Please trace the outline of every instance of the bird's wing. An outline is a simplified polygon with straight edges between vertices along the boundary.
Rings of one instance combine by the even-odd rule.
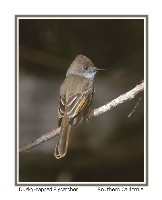
[[[86,118],[88,114],[89,109],[92,101],[93,95],[93,91],[92,89],[90,90],[85,90],[84,92],[80,93],[78,93],[74,95],[69,98],[68,102],[64,102],[66,101],[64,99],[60,97],[60,104],[58,112],[59,112],[59,118],[61,119],[66,113],[69,122],[72,126],[76,126],[80,121],[81,119],[84,121]],[[83,117],[83,119],[81,118]]]
[[[94,90],[94,88],[93,81],[91,81],[85,78],[72,75],[74,76],[68,77],[66,78],[62,85],[60,90],[60,94],[59,109],[58,108],[59,116],[59,125],[61,124],[62,118],[66,115],[67,118],[69,123],[73,126],[77,125],[80,121],[82,118],[83,122],[86,118],[88,114],[89,109],[92,101]],[[79,82],[80,84],[77,83]]]

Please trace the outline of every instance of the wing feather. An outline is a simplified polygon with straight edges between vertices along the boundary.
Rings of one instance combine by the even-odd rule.
[[[93,83],[94,82],[86,79],[86,78],[75,76],[71,76],[73,77],[67,77],[63,83],[61,87],[60,93],[59,110],[58,108],[59,118],[59,125],[61,124],[62,118],[66,115],[68,121],[72,126],[76,126],[81,120],[84,121],[87,117],[92,100],[94,91]],[[78,80],[79,78],[81,82],[82,80],[81,84],[78,84]]]

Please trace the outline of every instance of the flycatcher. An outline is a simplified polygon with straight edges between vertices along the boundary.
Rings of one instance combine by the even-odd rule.
[[[66,155],[68,145],[70,129],[73,126],[75,126],[82,122],[83,122],[87,119],[89,112],[89,111],[93,97],[94,91],[94,79],[95,75],[98,70],[103,70],[105,69],[100,69],[95,67],[91,60],[85,56],[81,55],[78,55],[74,60],[68,69],[66,75],[66,77],[60,88],[60,96],[58,113],[59,115],[59,126],[61,126],[60,134],[59,134],[57,143],[56,145],[54,154],[57,159],[61,158]]]

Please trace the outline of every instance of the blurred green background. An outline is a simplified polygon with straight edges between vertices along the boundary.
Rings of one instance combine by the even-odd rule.
[[[58,127],[57,123],[58,119],[57,112],[59,96],[59,89],[65,77],[66,72],[73,59],[79,54],[83,54],[92,60],[96,67],[109,69],[105,72],[101,72],[96,75],[95,82],[95,87],[96,91],[93,102],[92,108],[98,107],[126,92],[133,88],[144,79],[144,19],[19,19],[19,108],[19,138],[20,147],[32,141],[46,133]],[[95,118],[91,118],[90,121],[72,129],[71,132],[68,151],[66,156],[58,161],[53,155],[57,137],[38,146],[30,152],[21,153],[19,159],[19,181],[22,182],[140,182],[144,181],[144,112],[143,97],[135,113],[129,119],[128,116],[136,104],[138,97],[121,105]]]

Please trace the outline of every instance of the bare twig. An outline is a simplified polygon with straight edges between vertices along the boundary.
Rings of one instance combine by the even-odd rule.
[[[21,148],[20,148],[19,152],[23,152],[27,151],[25,152],[29,151],[38,145],[40,145],[42,143],[47,141],[51,139],[57,135],[58,135],[60,131],[60,127],[50,132],[45,134],[39,138],[37,139],[33,142],[26,145]]]
[[[142,82],[142,83],[138,85],[133,89],[126,93],[122,95],[121,95],[115,99],[110,102],[108,102],[104,105],[96,109],[95,109],[91,112],[89,117],[95,117],[107,111],[112,109],[112,108],[125,102],[128,100],[129,100],[133,99],[136,95],[144,90],[144,82]]]
[[[143,97],[139,97],[139,98],[136,103],[133,109],[129,114],[128,117],[131,117],[132,115],[136,110],[142,98]]]
[[[142,83],[138,85],[133,89],[126,93],[122,95],[121,95],[115,99],[110,102],[108,102],[104,105],[96,109],[92,110],[89,116],[89,118],[98,116],[99,115],[106,112],[119,105],[127,101],[132,99],[138,94],[144,90],[144,82],[142,82]],[[47,141],[53,138],[57,135],[58,135],[60,131],[60,127],[57,129],[45,134],[39,138],[37,139],[33,142],[26,145],[21,148],[20,148],[19,152],[26,152],[41,144],[42,143]]]

